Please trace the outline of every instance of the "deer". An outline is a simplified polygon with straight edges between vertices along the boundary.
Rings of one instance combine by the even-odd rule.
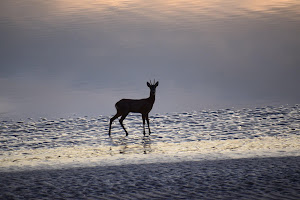
[[[124,120],[130,112],[135,113],[139,113],[142,115],[143,125],[143,132],[144,136],[146,135],[145,128],[145,119],[147,122],[149,134],[150,135],[151,134],[149,122],[149,113],[152,109],[155,99],[156,88],[159,84],[159,81],[151,83],[147,82],[147,86],[150,88],[150,95],[148,98],[142,99],[122,99],[115,104],[115,109],[116,107],[117,112],[110,120],[109,127],[109,131],[108,135],[111,136],[111,128],[112,122],[116,119],[121,116],[120,120],[119,121],[126,134],[128,137],[128,133],[124,126],[123,122]]]

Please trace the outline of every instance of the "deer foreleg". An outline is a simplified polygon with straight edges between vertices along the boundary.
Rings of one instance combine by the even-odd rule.
[[[149,135],[151,134],[149,122],[149,118],[147,114],[146,116],[146,120],[148,125]]]
[[[144,115],[142,115],[143,123],[143,133],[145,137],[145,122],[146,116]]]

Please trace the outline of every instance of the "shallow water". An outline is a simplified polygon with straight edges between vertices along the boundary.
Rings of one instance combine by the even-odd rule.
[[[132,156],[147,154],[154,155],[160,154],[197,153],[204,154],[215,152],[220,153],[235,150],[242,150],[246,155],[248,150],[254,151],[261,150],[279,150],[284,152],[288,148],[293,151],[299,151],[300,131],[300,109],[299,105],[291,106],[286,105],[277,107],[272,106],[260,107],[253,109],[246,108],[237,110],[231,109],[224,109],[193,112],[161,114],[156,114],[150,117],[151,135],[143,136],[142,120],[140,115],[130,115],[123,121],[130,135],[125,138],[125,133],[116,119],[113,125],[111,138],[108,134],[109,116],[101,116],[94,118],[85,117],[50,119],[42,118],[38,120],[28,119],[22,121],[4,120],[0,121],[0,156],[3,166],[8,165],[23,164],[35,160],[43,162],[51,160],[55,162],[71,158],[86,159],[105,158],[120,159],[119,155],[128,155],[129,161]]]
[[[227,109],[223,109],[184,113],[156,114],[150,117],[150,127],[153,133],[148,137],[148,130],[146,125],[146,137],[143,137],[142,119],[140,115],[131,114],[125,119],[124,123],[129,133],[129,137],[125,137],[125,133],[116,119],[112,126],[112,135],[110,139],[107,134],[108,132],[109,116],[100,116],[95,118],[83,117],[51,119],[42,118],[36,121],[32,119],[27,119],[23,121],[16,121],[8,120],[0,122],[0,148],[1,152],[8,151],[37,149],[40,148],[52,148],[87,145],[88,146],[105,146],[143,144],[147,145],[147,142],[153,144],[162,142],[173,143],[191,142],[195,141],[212,140],[247,139],[252,139],[257,137],[276,136],[283,136],[287,137],[300,134],[300,108],[297,104],[296,106],[286,106],[274,107],[270,106],[252,109],[243,109],[239,110]]]

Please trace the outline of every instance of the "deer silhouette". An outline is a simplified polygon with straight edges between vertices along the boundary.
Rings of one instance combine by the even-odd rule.
[[[123,124],[123,121],[130,112],[136,113],[140,113],[142,114],[143,124],[143,132],[145,137],[145,121],[146,119],[148,125],[149,135],[151,134],[148,115],[152,108],[155,101],[156,86],[157,87],[159,83],[159,82],[154,80],[154,83],[148,82],[147,81],[147,85],[150,89],[150,95],[148,98],[142,99],[122,99],[115,104],[115,105],[117,112],[110,120],[109,128],[109,132],[108,134],[110,137],[111,133],[111,128],[112,122],[116,119],[121,116],[120,120],[119,121],[126,134],[128,137],[128,133]]]

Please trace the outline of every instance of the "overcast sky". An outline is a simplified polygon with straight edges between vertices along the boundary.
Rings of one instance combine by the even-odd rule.
[[[121,98],[141,98],[149,96],[149,90],[146,86],[146,80],[155,79],[161,81],[157,91],[157,99],[153,112],[157,113],[198,110],[206,108],[219,108],[237,105],[254,105],[278,103],[300,103],[299,89],[300,81],[300,1],[271,1],[255,2],[244,0],[238,2],[234,1],[142,1],[78,1],[60,0],[54,1],[30,0],[0,0],[0,110],[2,114],[14,112],[37,116],[76,113],[80,115],[113,115],[115,111],[114,103]]]

